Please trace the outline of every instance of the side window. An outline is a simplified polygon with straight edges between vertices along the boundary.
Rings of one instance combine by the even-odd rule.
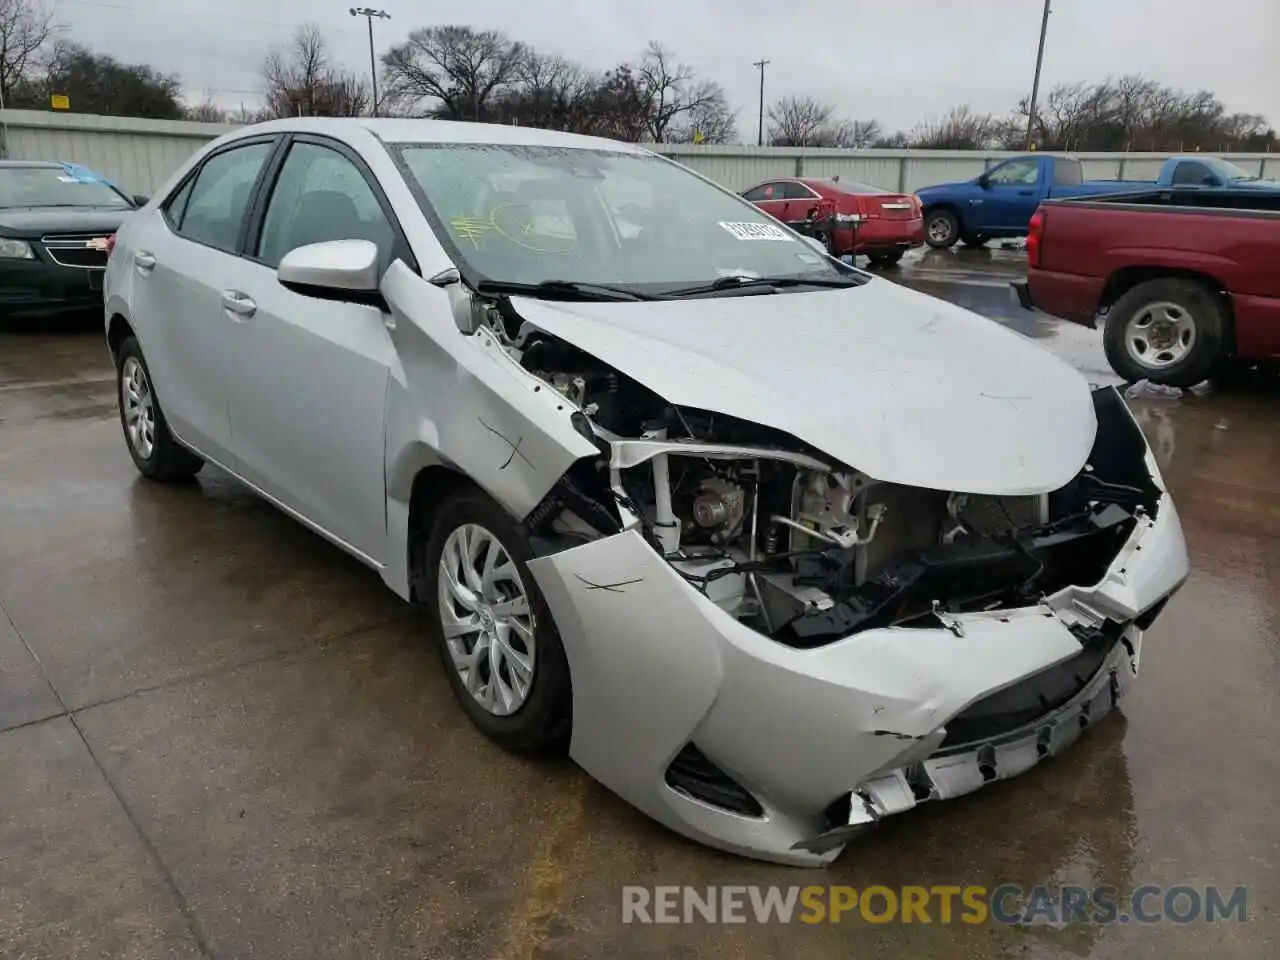
[[[816,198],[814,192],[809,188],[803,184],[796,182],[789,182],[783,185],[783,197],[787,199],[812,200]]]
[[[273,143],[255,143],[216,154],[204,163],[196,178],[177,231],[189,239],[231,252],[235,250],[254,184],[264,163],[274,147]]]
[[[1037,160],[1030,159],[1007,162],[990,173],[988,182],[998,185],[1012,185],[1023,186],[1036,184],[1038,180],[1039,164]]]
[[[1054,177],[1054,184],[1060,186],[1080,186],[1084,181],[1082,164],[1077,161],[1063,160],[1059,159],[1053,163]]]
[[[781,198],[777,195],[776,184],[761,184],[747,191],[743,196],[747,201],[756,202]]]
[[[292,146],[280,171],[268,203],[257,251],[258,259],[274,268],[289,251],[308,244],[343,239],[367,239],[378,245],[382,267],[389,265],[394,232],[375,194],[359,168],[340,152],[324,146],[302,142]]]
[[[184,213],[194,186],[196,177],[192,176],[188,178],[182,188],[169,199],[162,208],[164,215],[172,227],[176,230],[181,224]]]
[[[1189,184],[1202,185],[1205,177],[1212,174],[1207,166],[1199,162],[1191,161],[1183,161],[1176,166],[1172,182],[1176,184]]]

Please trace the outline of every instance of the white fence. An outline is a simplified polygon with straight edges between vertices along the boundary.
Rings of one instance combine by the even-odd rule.
[[[229,125],[12,110],[0,111],[0,156],[13,159],[50,159],[76,162],[92,168],[131,192],[151,194],[178,166],[207,141],[236,128]],[[664,144],[654,149],[737,191],[767,179],[792,176],[839,177],[874,184],[886,189],[911,192],[934,183],[972,178],[1001,158],[1016,154],[984,151],[860,150]],[[1167,153],[1080,153],[1088,179],[1154,179]],[[1280,179],[1280,154],[1232,154],[1230,159],[1252,173]]]

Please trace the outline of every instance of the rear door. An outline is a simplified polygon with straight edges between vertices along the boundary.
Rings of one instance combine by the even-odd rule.
[[[242,271],[235,284],[243,305],[230,375],[232,427],[244,477],[297,515],[374,563],[386,562],[385,430],[384,418],[388,381],[395,356],[386,325],[388,316],[380,306],[303,295],[286,289],[277,279],[276,268],[286,252],[308,244],[340,239],[368,239],[378,245],[382,270],[398,257],[413,266],[414,260],[376,179],[355,151],[326,137],[292,136],[255,210]]]
[[[178,437],[230,469],[238,469],[232,443],[228,401],[228,372],[232,362],[233,316],[225,307],[225,291],[232,285],[240,262],[237,254],[247,222],[247,213],[278,137],[238,141],[210,155],[136,231],[129,230],[131,249],[123,253],[131,258],[130,309],[143,351],[167,420]]]

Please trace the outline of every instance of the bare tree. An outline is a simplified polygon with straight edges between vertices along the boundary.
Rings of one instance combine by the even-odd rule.
[[[421,28],[412,31],[405,43],[390,50],[383,57],[388,98],[402,110],[418,108],[423,100],[438,101],[438,115],[451,119],[484,120],[496,94],[516,85],[527,56],[525,46],[511,41],[500,31],[476,31],[467,26],[445,25]]]
[[[183,119],[194,122],[225,123],[229,122],[229,112],[215,103],[210,95],[206,94],[205,98],[199,103],[185,106]]]
[[[940,118],[929,119],[917,126],[912,136],[912,146],[928,149],[970,150],[987,148],[995,145],[998,124],[990,114],[978,114],[966,105],[953,108]]]
[[[18,83],[31,80],[37,66],[37,56],[58,31],[53,15],[39,0],[0,0],[0,97],[6,105],[11,105],[13,89]]]
[[[647,135],[655,144],[673,139],[691,139],[694,133],[690,120],[695,114],[710,126],[722,130],[728,113],[727,98],[722,87],[713,81],[698,78],[689,65],[675,61],[671,53],[657,42],[651,42],[634,71],[644,92],[647,102],[648,124]]]
[[[315,116],[354,116],[362,114],[369,109],[371,102],[367,87],[363,80],[333,65],[326,42],[318,26],[309,23],[298,28],[288,47],[271,51],[264,60],[262,71],[268,112],[277,117],[298,115]]]
[[[811,97],[795,97],[787,96],[780,99],[769,108],[767,114],[769,122],[768,138],[771,145],[780,146],[816,146],[817,142],[830,127],[834,110],[831,104],[823,103]]]

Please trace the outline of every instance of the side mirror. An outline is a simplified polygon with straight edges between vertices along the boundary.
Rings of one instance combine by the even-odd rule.
[[[326,299],[371,303],[380,303],[377,245],[368,240],[351,239],[315,243],[296,248],[286,254],[277,268],[277,278],[282,285],[296,293]]]
[[[133,195],[131,199],[136,208],[140,208],[145,207],[149,202],[149,197],[138,195]]]
[[[1218,187],[1222,186],[1222,181],[1216,176],[1212,174],[1207,174],[1202,177],[1202,184],[1213,187]]]
[[[979,187],[985,190],[990,188],[990,179],[988,174],[984,172],[976,178],[976,182]]]

